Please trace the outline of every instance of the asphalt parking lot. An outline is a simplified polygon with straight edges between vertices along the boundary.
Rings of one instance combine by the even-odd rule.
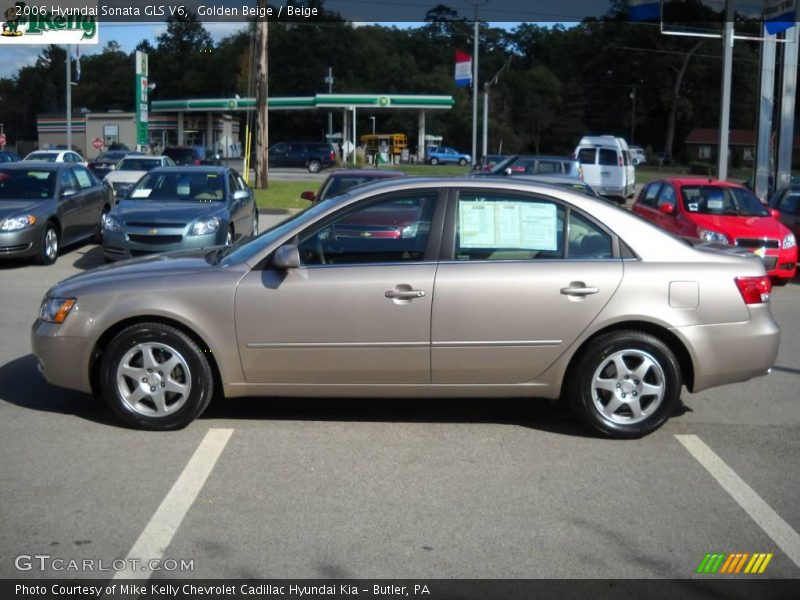
[[[800,280],[773,291],[772,308],[783,333],[779,358],[771,376],[695,394],[683,393],[684,410],[659,431],[640,441],[616,442],[593,438],[563,409],[543,401],[501,400],[349,400],[241,399],[213,403],[205,416],[178,433],[150,433],[123,429],[104,407],[86,395],[50,386],[37,374],[28,334],[45,291],[58,280],[103,263],[101,250],[92,244],[66,249],[52,267],[0,262],[0,296],[4,325],[0,330],[0,520],[3,524],[0,558],[0,578],[108,577],[108,572],[57,570],[73,561],[123,559],[192,561],[192,569],[153,572],[152,577],[239,578],[690,578],[708,552],[775,553],[762,577],[799,578],[800,570]],[[49,555],[26,569],[18,556]]]

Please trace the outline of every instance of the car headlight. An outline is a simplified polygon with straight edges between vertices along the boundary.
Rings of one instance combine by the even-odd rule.
[[[102,226],[104,231],[117,232],[122,230],[122,225],[119,219],[113,215],[107,214],[102,215]]]
[[[189,235],[197,236],[210,234],[216,232],[220,226],[220,219],[216,217],[211,217],[211,218],[200,220],[194,224]]]
[[[706,241],[715,242],[720,242],[726,244],[730,244],[729,239],[722,233],[711,230],[707,230],[702,228],[698,228],[697,232],[699,238]]]
[[[783,249],[788,249],[792,248],[796,246],[796,239],[793,233],[789,233],[784,237],[782,245]]]
[[[39,318],[43,321],[60,324],[64,321],[76,303],[76,298],[45,298],[42,303],[40,310]]]
[[[16,231],[24,229],[34,225],[36,222],[36,217],[33,215],[22,215],[24,216],[11,217],[3,219],[0,223],[0,231],[7,232]]]

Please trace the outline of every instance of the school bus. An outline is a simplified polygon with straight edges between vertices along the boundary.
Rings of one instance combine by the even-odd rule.
[[[366,155],[374,155],[380,152],[385,151],[392,155],[401,155],[403,151],[408,148],[407,137],[405,134],[397,133],[395,134],[370,134],[360,136],[360,143],[364,146]]]

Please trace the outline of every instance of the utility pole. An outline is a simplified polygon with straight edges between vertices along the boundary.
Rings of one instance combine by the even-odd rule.
[[[477,152],[477,132],[478,110],[478,97],[479,93],[478,80],[479,48],[479,23],[478,6],[487,4],[488,0],[467,0],[467,3],[474,5],[474,36],[473,59],[473,76],[472,80],[473,104],[472,143],[472,166],[476,165],[478,161],[476,154]]]
[[[334,80],[332,72],[332,67],[329,67],[327,76],[325,77],[324,82],[328,84],[328,94],[332,94]],[[330,110],[328,113],[328,142],[330,143],[332,138],[333,132],[333,120],[332,113]]]
[[[257,121],[255,185],[257,189],[268,189],[268,68],[267,52],[268,30],[268,22],[266,16],[259,18],[257,32],[258,61],[257,66],[257,95],[256,99]],[[267,0],[258,0],[259,13],[266,15]]]
[[[718,159],[718,180],[727,180],[728,170],[728,156],[730,116],[733,48],[734,40],[734,9],[732,0],[726,0],[725,11],[725,19],[723,39],[723,68],[720,125]]]
[[[485,156],[488,154],[488,117],[489,113],[488,109],[489,99],[489,90],[492,85],[496,85],[501,75],[510,68],[512,57],[509,57],[502,67],[497,72],[492,79],[484,83],[483,121],[482,126],[482,155]]]
[[[66,50],[66,122],[66,131],[67,149],[72,151],[72,123],[71,80],[71,46],[67,43]]]

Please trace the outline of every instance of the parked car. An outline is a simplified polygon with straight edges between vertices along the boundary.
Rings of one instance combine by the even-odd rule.
[[[473,176],[507,176],[530,175],[557,175],[564,176],[579,180],[583,180],[583,173],[579,161],[573,158],[552,156],[513,155],[498,163],[488,171],[473,173]]]
[[[482,172],[489,172],[498,164],[509,158],[507,155],[488,155],[482,156],[480,160],[473,168],[475,171]]]
[[[646,154],[645,149],[639,146],[629,146],[630,153],[632,162],[634,166],[638,166],[647,163],[647,158]]]
[[[303,167],[313,174],[327,168],[334,166],[336,162],[336,154],[332,144],[317,142],[283,142],[273,145],[268,151],[269,167]]]
[[[138,154],[123,158],[117,165],[116,168],[105,177],[105,181],[111,186],[117,201],[127,196],[129,191],[140,178],[151,170],[158,167],[163,167],[176,166],[174,162],[167,156],[158,156],[138,155]]]
[[[466,165],[472,163],[472,158],[469,154],[461,153],[451,147],[443,146],[437,147],[429,147],[426,151],[426,162],[432,165],[443,164],[451,164]]]
[[[204,160],[195,148],[190,146],[176,146],[165,148],[162,154],[172,160],[177,166],[202,165]]]
[[[51,264],[56,262],[60,247],[75,243],[92,237],[99,239],[102,215],[111,208],[112,200],[110,190],[82,165],[63,163],[50,163],[22,161],[0,165],[0,257],[31,257],[41,264]]]
[[[81,155],[76,152],[69,150],[37,150],[26,155],[22,161],[31,161],[64,163],[79,164],[84,166],[88,166]]]
[[[780,220],[788,229],[794,233],[795,239],[800,239],[800,185],[784,189],[775,193],[770,200],[769,206],[780,213]]]
[[[133,154],[142,155],[142,153],[136,153],[128,151],[118,150],[102,152],[98,157],[88,162],[87,167],[101,179],[105,177],[109,173],[114,170],[117,164],[121,160],[126,156]]]
[[[766,374],[776,360],[780,335],[769,306],[771,285],[760,260],[692,246],[618,207],[582,194],[516,179],[402,178],[368,184],[314,206],[256,238],[235,247],[175,253],[131,261],[73,276],[48,290],[32,332],[33,352],[46,379],[54,385],[102,395],[114,413],[129,426],[160,430],[182,428],[201,414],[214,396],[509,397],[564,398],[587,424],[604,435],[618,438],[641,437],[662,425],[678,408],[683,384],[693,392]],[[153,194],[153,171],[137,187],[143,197]]]
[[[0,163],[16,162],[21,160],[20,156],[15,153],[11,151],[4,150],[0,152]]]
[[[635,169],[632,163],[628,146],[624,139],[608,135],[601,136],[587,136],[582,138],[575,150],[574,157],[579,161],[583,171],[584,180],[588,183],[601,195],[611,197],[623,203],[626,199],[634,194],[635,182]]]
[[[763,260],[769,275],[778,283],[784,283],[795,276],[798,252],[795,235],[775,217],[780,213],[771,214],[770,210],[762,205],[752,193],[743,186],[728,182],[698,178],[669,178],[651,182],[642,189],[632,208],[633,212],[660,227],[677,235],[724,243],[749,250],[759,255]]]
[[[603,199],[594,189],[585,182],[568,175],[560,174],[558,175],[517,175],[514,179],[522,179],[533,182],[556,186],[558,187],[585,194],[594,198]]]
[[[128,195],[117,204],[106,216],[103,223],[103,250],[106,261],[171,251],[203,248],[218,245],[231,245],[258,234],[258,213],[252,191],[237,172],[230,167],[162,167],[151,170],[141,178]]]
[[[316,193],[312,191],[306,191],[301,193],[301,198],[313,202],[318,203],[323,201],[330,197],[336,196],[341,194],[353,187],[380,179],[403,177],[406,175],[401,171],[370,169],[342,169],[333,172],[328,176]]]

